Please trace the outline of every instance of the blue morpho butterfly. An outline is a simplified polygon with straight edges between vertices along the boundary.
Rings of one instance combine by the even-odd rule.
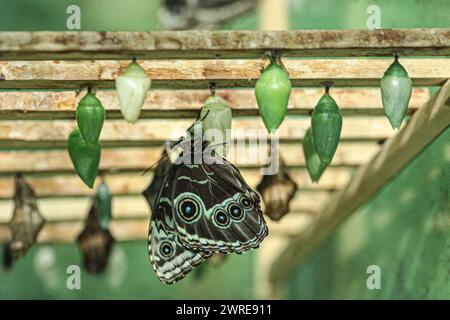
[[[166,143],[164,153],[155,170],[154,178],[148,188],[143,192],[152,210],[152,218],[150,223],[148,241],[148,251],[153,268],[161,281],[167,284],[175,283],[215,252],[226,253],[241,253],[253,248],[257,248],[269,232],[264,220],[260,206],[260,197],[244,180],[239,171],[234,165],[215,152],[211,145],[192,134],[192,130],[188,130],[189,134],[175,143]],[[201,121],[196,121],[193,127],[197,125],[201,126]],[[194,161],[200,156],[200,161]]]

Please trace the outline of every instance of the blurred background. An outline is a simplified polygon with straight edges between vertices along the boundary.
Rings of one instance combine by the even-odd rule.
[[[67,16],[66,10],[69,5],[78,5],[82,11],[81,29],[95,31],[153,31],[165,29],[222,29],[226,30],[239,29],[251,30],[264,29],[268,26],[277,24],[278,28],[293,29],[350,29],[365,28],[368,15],[366,11],[369,6],[374,5],[378,6],[382,13],[381,28],[422,28],[450,27],[448,14],[450,7],[449,1],[441,0],[297,0],[283,0],[275,2],[262,0],[248,0],[244,1],[226,0],[133,0],[126,1],[116,0],[42,0],[38,1],[28,0],[2,0],[0,4],[0,30],[7,31],[67,30],[66,23]]]
[[[450,195],[449,149],[450,133],[448,129],[442,135],[368,203],[352,215],[324,245],[306,260],[288,282],[283,298],[294,299],[450,299],[449,269],[450,241],[448,222]],[[151,31],[175,29],[244,29],[248,30],[297,29],[367,29],[368,7],[374,4],[380,8],[382,28],[450,28],[450,0],[278,0],[243,1],[223,0],[200,1],[178,0],[155,1],[147,0],[1,0],[0,5],[0,31],[27,31],[50,30],[66,31],[67,6],[78,5],[81,10],[81,31]],[[87,299],[255,299],[272,297],[266,278],[268,262],[264,255],[275,257],[287,238],[274,239],[269,253],[264,248],[241,255],[231,255],[218,266],[207,266],[173,286],[162,285],[154,274],[148,258],[145,240],[115,243],[106,272],[96,276],[82,272],[82,290],[68,290],[66,286],[67,266],[80,264],[80,250],[76,244],[38,244],[10,269],[0,269],[0,298]],[[367,265],[380,265],[383,271],[382,290],[367,290]],[[434,94],[437,88],[430,88],[430,94]]]

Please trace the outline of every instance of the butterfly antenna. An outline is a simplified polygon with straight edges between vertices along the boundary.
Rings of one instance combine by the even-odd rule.
[[[205,144],[212,149],[215,155],[215,151],[214,148],[220,146],[224,146],[228,145],[228,142],[224,142],[211,145],[210,146],[208,142]],[[221,156],[224,158],[225,158],[225,156]]]
[[[208,115],[210,111],[210,110],[207,111],[205,115],[201,118],[200,119],[201,114],[201,110],[200,110],[194,123],[189,127],[187,131],[189,131],[195,124],[195,122],[199,121],[203,121]]]
[[[197,116],[197,120],[189,126],[187,130],[185,131],[190,132],[193,127],[194,127],[195,123],[198,119],[198,118]]]
[[[141,174],[141,176],[145,175],[147,172],[151,170],[156,166],[161,163],[164,159],[169,158],[173,151],[174,147],[176,147],[182,140],[183,142],[183,137],[180,138],[180,139],[173,144],[170,151],[168,153],[167,151],[162,155],[160,159],[155,162]]]
[[[167,157],[167,155],[163,155],[165,156],[162,156],[159,160],[155,162],[142,173],[141,176],[144,176],[147,172],[151,170],[157,165],[165,158]]]
[[[209,109],[204,116],[199,120],[202,121],[205,119],[206,119],[206,118],[208,115],[210,111]],[[200,117],[200,114],[199,115]]]
[[[215,147],[224,145],[228,145],[230,143],[226,142],[221,142],[223,143],[219,143],[212,145],[211,146],[211,147]]]

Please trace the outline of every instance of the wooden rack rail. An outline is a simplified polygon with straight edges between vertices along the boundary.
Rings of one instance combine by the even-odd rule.
[[[446,56],[450,54],[449,41],[450,29],[391,29],[369,30],[311,30],[289,31],[206,31],[152,32],[3,32],[0,36],[0,60],[122,60],[129,60],[134,57],[141,59],[198,59],[259,58],[268,50],[278,50],[286,56],[299,57],[332,57],[391,56],[396,53],[407,56]]]
[[[89,83],[99,88],[115,88],[114,79],[124,71],[129,61],[60,61],[16,62],[1,62],[0,65],[4,79],[0,83],[0,88],[9,89],[79,89]],[[214,82],[220,88],[253,87],[260,74],[260,70],[267,64],[267,59],[261,57],[257,60],[187,60],[139,61],[152,80],[152,89],[203,89],[208,87],[209,83]],[[384,72],[392,61],[391,59],[350,59],[302,60],[291,60],[285,59],[284,64],[289,73],[292,85],[296,87],[314,87],[321,86],[323,82],[332,81],[335,86],[344,87],[351,86],[355,87],[378,86]],[[450,69],[446,59],[403,59],[402,63],[408,71],[415,86],[427,86],[442,85],[445,81]]]
[[[78,102],[82,97],[82,93],[77,95],[74,91],[0,91],[0,109],[2,113],[2,120],[8,119],[19,120],[30,120],[75,119],[74,113]],[[210,94],[207,90],[151,90],[143,107],[141,118],[156,118],[166,125],[173,122],[163,120],[169,118],[195,118],[201,106]],[[364,88],[365,89],[335,88],[332,92],[344,115],[365,116],[383,115],[380,93],[378,89]],[[258,114],[254,92],[250,90],[225,90],[219,89],[217,94],[227,100],[235,116],[253,116]],[[311,88],[307,89],[293,89],[287,113],[294,115],[310,115],[319,98],[323,93],[323,89]],[[107,119],[121,119],[117,94],[113,91],[99,91],[97,95],[107,109]],[[428,90],[423,88],[414,88],[410,103],[410,113],[414,112],[426,102],[429,97]],[[360,136],[367,133],[359,132]],[[158,125],[158,121],[152,125]],[[281,128],[283,133],[286,129]],[[233,125],[239,127],[238,123]]]

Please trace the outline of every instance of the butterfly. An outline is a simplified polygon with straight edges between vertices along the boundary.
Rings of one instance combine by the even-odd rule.
[[[166,148],[166,151],[156,169],[153,181],[143,193],[152,209],[148,240],[148,250],[153,269],[162,282],[170,284],[179,280],[214,253],[242,253],[253,248],[257,248],[269,232],[261,211],[259,195],[247,184],[236,167],[215,151],[208,142],[189,136]],[[201,162],[194,161],[200,152]]]

